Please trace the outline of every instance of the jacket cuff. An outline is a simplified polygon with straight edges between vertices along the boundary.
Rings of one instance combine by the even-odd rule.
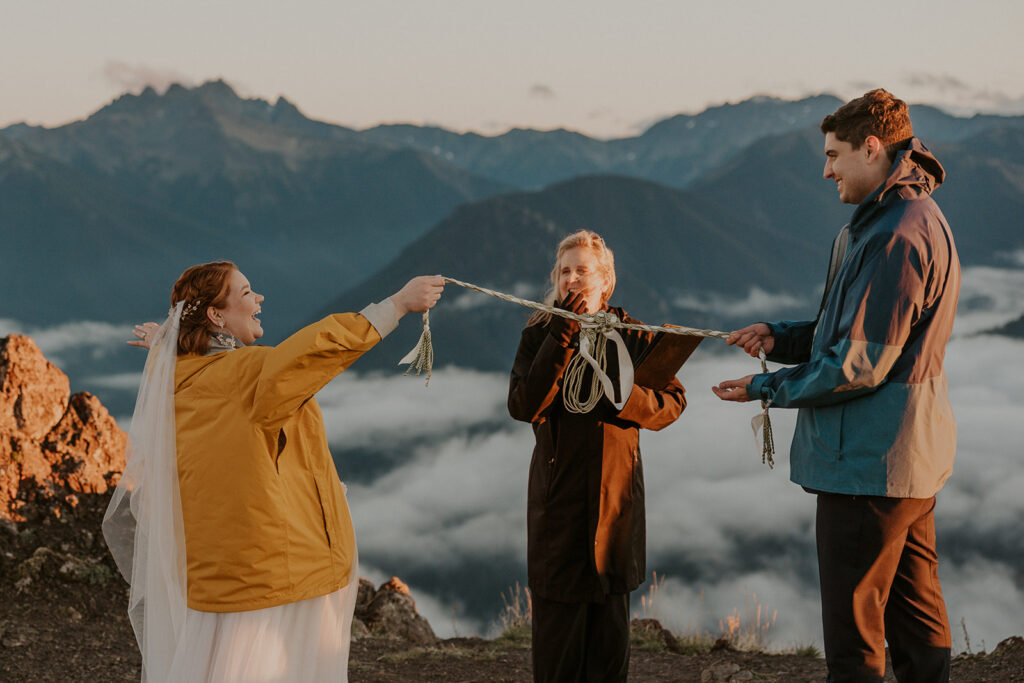
[[[638,408],[642,406],[643,395],[643,391],[638,389],[638,385],[635,384],[628,388],[629,394],[621,409],[615,415],[621,419],[639,423],[639,415],[632,415],[638,412]]]
[[[749,398],[761,400],[772,400],[775,391],[770,387],[764,386],[772,376],[769,372],[768,374],[760,374],[754,375],[750,383],[745,387]]]
[[[790,328],[782,322],[771,322],[767,324],[774,341],[773,349],[772,353],[766,353],[766,359],[773,362],[788,364],[791,353],[792,342]]]
[[[382,302],[369,304],[359,313],[366,318],[376,330],[382,339],[395,329],[397,328],[399,320],[396,307],[389,297]]]

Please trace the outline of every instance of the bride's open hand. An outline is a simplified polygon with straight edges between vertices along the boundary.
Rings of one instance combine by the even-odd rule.
[[[138,347],[149,349],[159,327],[158,323],[152,322],[146,322],[146,323],[134,326],[133,333],[138,339],[128,340],[127,344]]]

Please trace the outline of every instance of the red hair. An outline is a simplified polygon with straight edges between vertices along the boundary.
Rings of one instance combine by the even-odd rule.
[[[173,306],[184,300],[185,306],[181,318],[178,339],[178,355],[195,354],[204,354],[208,349],[212,334],[206,312],[210,306],[221,309],[227,298],[230,274],[238,268],[235,264],[229,261],[216,261],[190,267],[183,272],[172,289],[171,302]]]

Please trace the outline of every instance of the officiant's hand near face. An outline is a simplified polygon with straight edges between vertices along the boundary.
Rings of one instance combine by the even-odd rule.
[[[571,344],[572,338],[579,330],[579,324],[574,320],[553,314],[549,327],[549,332],[562,346],[567,347]],[[581,315],[587,312],[588,304],[583,291],[570,292],[560,301],[556,301],[555,306],[564,310]]]

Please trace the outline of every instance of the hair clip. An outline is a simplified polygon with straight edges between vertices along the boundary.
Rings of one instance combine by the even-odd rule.
[[[202,301],[198,299],[194,301],[185,305],[182,312],[182,318],[185,318],[189,316],[193,313],[197,311]]]

